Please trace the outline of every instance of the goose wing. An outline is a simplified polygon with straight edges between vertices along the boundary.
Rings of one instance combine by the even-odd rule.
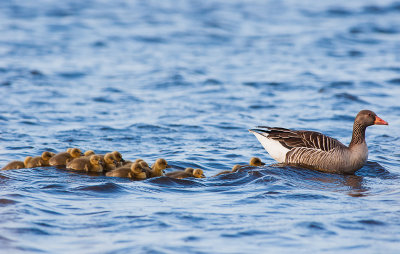
[[[327,136],[321,133],[312,131],[296,130],[292,130],[278,127],[258,126],[255,130],[259,133],[266,136],[267,138],[275,140],[281,143],[281,145],[290,150],[294,148],[309,148],[314,150],[318,150],[327,152],[339,147],[341,149],[348,148],[336,139]]]

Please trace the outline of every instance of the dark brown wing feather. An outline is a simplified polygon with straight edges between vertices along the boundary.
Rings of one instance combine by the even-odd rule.
[[[268,138],[279,141],[283,146],[289,149],[300,147],[318,149],[324,151],[329,151],[335,148],[342,147],[347,147],[339,141],[333,138],[327,136],[321,133],[312,131],[294,130],[276,127],[259,126],[257,130],[268,134]]]

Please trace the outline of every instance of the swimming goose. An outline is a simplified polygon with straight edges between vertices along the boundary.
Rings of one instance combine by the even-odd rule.
[[[162,159],[157,159],[155,163],[152,165],[151,169],[147,167],[147,168],[143,165],[146,170],[147,178],[157,177],[165,175],[164,174],[164,169],[168,168],[169,167],[167,162],[166,160],[161,158]],[[143,161],[139,163],[143,163],[145,161]]]
[[[124,165],[125,161],[122,156],[120,152],[116,151],[113,151],[112,153],[114,157],[114,158],[116,161],[116,166],[118,167]]]
[[[252,157],[249,162],[249,165],[241,165],[237,164],[233,166],[232,170],[226,170],[222,171],[212,177],[218,176],[224,174],[234,173],[238,171],[240,169],[244,167],[249,166],[257,167],[265,165],[266,164],[262,162],[260,158],[256,157]]]
[[[19,169],[27,168],[26,166],[32,158],[31,156],[27,156],[24,160],[25,161],[12,161],[2,168],[1,170]]]
[[[112,171],[106,173],[106,176],[113,177],[123,177],[130,178],[138,180],[141,180],[146,179],[146,173],[144,169],[137,163],[133,163],[130,167],[124,167],[118,168]]]
[[[88,150],[84,152],[84,156],[86,157],[90,157],[91,155],[95,155],[95,152],[92,150]]]
[[[234,173],[238,171],[242,166],[242,165],[237,164],[233,166],[232,170],[226,170],[222,171],[212,177],[218,176],[224,174]]]
[[[54,153],[46,151],[44,152],[43,152],[41,156],[34,157],[27,162],[25,166],[26,168],[30,168],[46,166],[50,166],[49,161],[54,155]]]
[[[69,162],[76,158],[79,158],[82,154],[80,149],[76,148],[69,148],[68,151],[70,152],[63,152],[59,153],[54,156],[49,160],[49,164],[52,166],[58,166],[56,165],[63,166],[64,166]]]
[[[71,169],[84,171],[91,172],[102,172],[103,168],[101,158],[99,155],[91,155],[90,158],[85,157],[77,158],[71,161],[67,164],[67,168]]]
[[[106,153],[102,158],[103,164],[104,162],[104,167],[103,167],[106,172],[111,171],[115,169],[116,169],[116,167],[117,161],[116,161],[113,153]]]
[[[252,166],[257,167],[265,165],[266,164],[262,162],[260,158],[256,157],[252,157],[250,160],[249,165]]]
[[[314,131],[294,130],[272,127],[260,126],[256,129],[251,129],[248,131],[252,132],[267,151],[275,160],[281,163],[332,173],[353,174],[364,165],[368,157],[368,148],[365,139],[365,132],[367,127],[373,125],[388,125],[388,123],[380,118],[373,112],[369,110],[362,110],[357,115],[354,121],[352,139],[348,147],[337,140]]]
[[[195,169],[188,167],[190,168],[186,168],[184,171],[182,170],[171,172],[166,174],[166,176],[173,178],[180,179],[191,177],[201,178],[205,178],[205,177],[202,170],[200,169]]]

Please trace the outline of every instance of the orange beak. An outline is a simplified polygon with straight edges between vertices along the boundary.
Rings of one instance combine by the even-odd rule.
[[[377,125],[388,125],[388,122],[384,121],[384,120],[377,116],[375,118],[374,124]]]

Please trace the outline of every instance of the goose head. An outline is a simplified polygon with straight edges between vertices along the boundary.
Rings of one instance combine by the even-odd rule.
[[[89,161],[90,159],[90,162],[91,164],[96,166],[101,165],[101,157],[98,155],[91,155]]]
[[[81,150],[78,148],[72,148],[69,153],[73,158],[79,158],[82,154]]]
[[[122,157],[121,153],[117,151],[113,151],[112,154],[113,154],[116,161],[119,162],[123,162],[125,161]]]
[[[355,123],[357,123],[363,126],[367,127],[373,125],[388,125],[388,122],[385,121],[376,115],[373,111],[367,110],[361,110],[357,115],[355,119]]]
[[[158,170],[163,170],[169,167],[167,161],[165,159],[161,158],[156,160],[154,168]]]
[[[92,150],[88,150],[84,152],[84,156],[90,156],[95,154],[96,153]]]
[[[115,164],[117,163],[115,159],[114,154],[110,153],[106,153],[108,154],[105,154],[104,159],[105,164]]]
[[[250,160],[249,165],[254,166],[262,166],[266,164],[262,162],[260,158],[256,157],[252,157]]]
[[[205,178],[205,176],[202,169],[194,169],[193,174],[194,177],[199,178]]]
[[[46,151],[42,153],[41,158],[45,161],[47,161],[54,156],[54,153],[53,153]]]

